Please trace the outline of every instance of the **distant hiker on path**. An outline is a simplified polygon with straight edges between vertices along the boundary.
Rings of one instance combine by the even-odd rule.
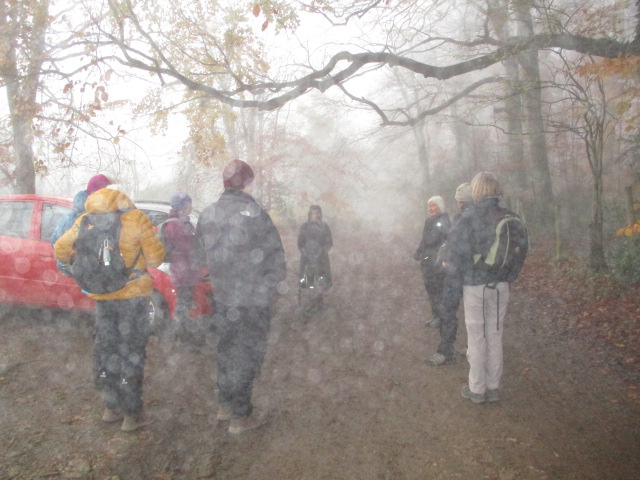
[[[308,221],[303,224],[300,229],[297,243],[301,256],[300,263],[299,280],[303,288],[313,287],[318,289],[311,303],[307,309],[307,313],[313,313],[322,309],[323,301],[323,292],[327,291],[332,285],[331,269],[328,252],[333,247],[332,235],[329,226],[322,218],[322,208],[318,205],[311,205],[308,212]],[[307,282],[313,282],[315,285],[306,285]]]
[[[264,413],[254,412],[252,401],[253,384],[261,369],[265,356],[272,315],[272,305],[278,294],[279,284],[284,280],[286,272],[285,255],[280,236],[270,217],[251,196],[254,172],[247,163],[237,159],[232,161],[224,168],[223,177],[224,191],[218,201],[209,206],[202,212],[196,230],[196,238],[205,257],[213,287],[216,312],[214,322],[218,336],[217,355],[217,379],[219,406],[217,421],[230,421],[228,432],[235,435],[265,424],[266,417]]]

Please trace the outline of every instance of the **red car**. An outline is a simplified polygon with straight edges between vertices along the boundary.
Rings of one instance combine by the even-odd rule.
[[[73,278],[63,275],[57,268],[50,239],[59,221],[72,210],[72,199],[67,197],[26,194],[22,195],[0,195],[0,303],[18,304],[28,306],[93,311],[94,301],[84,294]],[[148,268],[153,280],[154,289],[150,304],[150,321],[152,329],[157,332],[165,328],[170,320],[175,306],[176,294],[169,275],[167,265],[163,264],[158,269]],[[193,306],[189,316],[193,318],[213,313],[212,289],[210,283],[204,279],[195,288]]]

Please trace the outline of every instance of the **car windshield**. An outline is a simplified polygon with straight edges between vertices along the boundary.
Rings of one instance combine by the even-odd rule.
[[[171,209],[169,205],[159,204],[155,205],[153,204],[146,204],[143,202],[136,202],[137,207],[145,213],[149,218],[154,226],[159,226],[163,222],[167,220]],[[196,226],[200,212],[194,209],[190,215],[191,222]]]

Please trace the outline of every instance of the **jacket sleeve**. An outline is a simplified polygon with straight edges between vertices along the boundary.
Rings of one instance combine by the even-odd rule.
[[[57,239],[54,245],[54,257],[60,262],[67,265],[70,261],[74,243],[77,238],[81,221],[84,216],[84,214],[77,218],[71,227]]]
[[[325,223],[326,228],[325,247],[326,252],[328,252],[332,247],[333,246],[332,235],[329,225]]]
[[[145,265],[140,262],[145,262],[146,266],[154,268],[159,266],[164,260],[165,253],[163,245],[157,236],[152,223],[146,215],[141,210],[135,210],[138,214],[137,223],[140,234],[140,246],[143,258],[139,258],[136,267],[139,268],[145,268]]]
[[[55,245],[56,241],[68,230],[73,226],[74,222],[78,215],[78,213],[74,210],[68,214],[59,222],[54,231],[51,237],[51,244]]]
[[[429,230],[428,232],[429,225],[428,218],[424,225],[420,243],[414,255],[414,260],[418,260],[422,259],[428,246],[427,247],[428,238]]]
[[[298,236],[297,242],[298,248],[301,253],[303,253],[303,250],[306,243],[305,226],[305,224],[303,224],[300,229]]]
[[[278,283],[283,281],[286,277],[286,262],[284,250],[280,236],[276,228],[271,219],[264,211],[265,220],[265,243],[266,257],[267,261],[265,266],[267,276],[273,284],[274,290]]]

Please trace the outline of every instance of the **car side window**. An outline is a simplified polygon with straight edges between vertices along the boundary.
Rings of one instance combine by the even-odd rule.
[[[0,234],[5,236],[21,238],[28,238],[29,234],[32,215],[34,206],[33,202],[2,202],[0,205]]]
[[[60,205],[48,203],[44,203],[41,220],[40,240],[45,241],[50,241],[52,235],[58,224],[66,215],[70,213],[72,209],[68,207]]]
[[[153,210],[141,209],[149,218],[154,226],[158,226],[168,218],[168,214],[164,212]]]

